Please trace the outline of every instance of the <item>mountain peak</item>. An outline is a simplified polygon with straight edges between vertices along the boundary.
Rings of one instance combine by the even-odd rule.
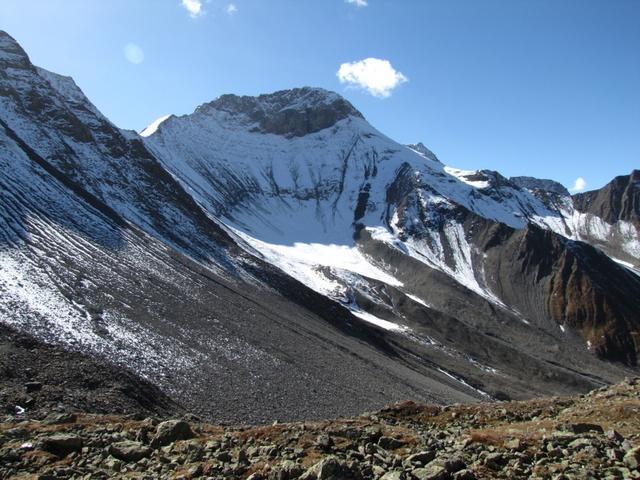
[[[440,161],[434,153],[421,142],[414,144],[408,144],[407,147],[419,154],[433,161],[440,162]]]
[[[195,113],[206,114],[216,112],[222,112],[237,118],[244,118],[254,125],[253,130],[263,133],[271,133],[291,137],[297,137],[316,132],[332,126],[339,121],[349,117],[363,118],[362,114],[350,103],[337,93],[319,88],[302,87],[256,96],[240,96],[232,94],[225,94],[210,102],[197,107]]]
[[[0,30],[0,65],[10,65],[16,67],[21,67],[23,68],[31,64],[27,54],[13,37],[3,30]]]

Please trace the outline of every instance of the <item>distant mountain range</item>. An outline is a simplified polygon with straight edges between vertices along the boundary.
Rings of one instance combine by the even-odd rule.
[[[381,134],[342,96],[317,88],[299,88],[256,97],[224,95],[186,115],[162,117],[140,133],[119,129],[100,113],[71,79],[36,67],[13,38],[0,31],[0,322],[23,336],[70,351],[106,365],[139,375],[143,388],[160,388],[170,399],[205,418],[223,421],[264,421],[349,415],[405,398],[444,403],[580,392],[637,373],[640,345],[640,171],[617,177],[602,189],[574,195],[554,181],[523,177],[507,178],[492,170],[464,171],[446,166],[423,144],[404,146]]]

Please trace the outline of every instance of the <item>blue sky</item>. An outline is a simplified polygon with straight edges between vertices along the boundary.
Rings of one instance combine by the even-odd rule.
[[[493,168],[508,176],[525,175],[553,178],[571,188],[578,177],[584,178],[587,189],[600,187],[614,176],[640,167],[640,0],[201,0],[0,0],[0,27],[15,37],[29,53],[33,62],[58,73],[71,75],[100,110],[121,127],[139,130],[158,117],[170,113],[183,114],[223,93],[253,94],[306,85],[323,87],[343,94],[382,132],[403,143],[422,141],[445,162],[458,168]],[[341,82],[336,73],[344,63],[343,80],[358,80],[370,89]],[[355,63],[369,58],[390,62],[364,65]]]

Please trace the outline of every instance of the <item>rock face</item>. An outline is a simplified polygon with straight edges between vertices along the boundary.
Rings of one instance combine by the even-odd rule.
[[[632,379],[579,397],[543,398],[531,401],[441,406],[408,402],[389,406],[379,411],[341,420],[255,426],[222,426],[191,422],[185,425],[193,435],[188,439],[174,439],[161,448],[150,448],[148,433],[158,419],[79,414],[76,423],[56,427],[59,433],[51,434],[52,426],[30,419],[6,418],[0,424],[0,477],[5,478],[31,476],[43,478],[134,478],[145,476],[161,479],[182,478],[243,478],[255,480],[423,480],[523,479],[534,478],[640,478],[640,417],[627,414],[640,408],[640,379]],[[323,435],[332,438],[330,447],[318,445],[313,439]],[[378,436],[400,440],[402,445],[370,441]],[[64,448],[51,455],[46,448],[53,443]],[[181,421],[167,420],[157,425],[177,425]]]
[[[339,121],[351,116],[362,118],[362,116],[348,101],[333,93],[317,88],[304,87],[267,94],[256,97],[238,96],[230,94],[224,95],[213,101],[197,108],[196,113],[206,114],[211,111],[222,112],[228,115],[227,121],[235,121],[246,122],[253,132],[270,133],[287,137],[301,137],[333,126]]]
[[[609,224],[614,224],[620,220],[633,223],[637,226],[640,221],[640,170],[633,170],[630,175],[617,176],[608,184],[600,189],[574,195],[573,200],[577,210],[586,213],[599,217]]]
[[[423,145],[403,146],[379,133],[340,95],[315,88],[294,89],[256,97],[223,96],[185,116],[164,118],[140,135],[118,129],[93,106],[71,79],[35,67],[14,39],[2,31],[0,47],[0,323],[33,340],[36,350],[50,344],[62,357],[10,378],[17,369],[10,356],[19,340],[9,340],[2,358],[7,360],[5,410],[39,417],[48,406],[60,404],[60,414],[77,408],[95,413],[122,402],[122,413],[163,413],[183,409],[215,421],[266,422],[351,415],[407,398],[444,404],[490,398],[526,398],[543,393],[582,392],[633,373],[637,367],[638,283],[632,270],[640,257],[632,207],[616,208],[613,218],[600,218],[600,208],[584,206],[550,181],[506,178],[494,171],[463,171],[443,165]],[[73,388],[67,397],[48,380],[59,374]],[[624,198],[635,198],[635,174],[626,183]],[[66,373],[65,356],[83,359]],[[25,359],[36,357],[18,348]]]

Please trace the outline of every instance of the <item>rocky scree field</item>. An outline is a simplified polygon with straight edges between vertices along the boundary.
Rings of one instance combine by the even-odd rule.
[[[63,478],[78,479],[132,478],[143,479],[238,478],[256,480],[329,480],[366,479],[399,480],[511,478],[566,479],[640,479],[640,378],[634,378],[578,396],[541,398],[537,400],[440,406],[410,402],[394,404],[379,411],[352,418],[302,423],[288,423],[246,427],[206,424],[191,416],[171,420],[159,416],[62,413],[26,417],[18,415],[6,416],[0,424],[0,478],[47,479]]]

